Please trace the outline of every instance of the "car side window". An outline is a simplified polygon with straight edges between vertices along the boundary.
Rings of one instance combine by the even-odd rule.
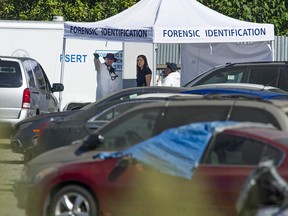
[[[207,164],[212,164],[235,165],[257,165],[263,157],[268,157],[274,160],[276,164],[279,162],[282,156],[281,151],[266,143],[256,140],[244,137],[237,136],[224,134],[218,134],[214,141],[212,143],[212,147],[207,154],[204,163]]]
[[[250,75],[248,82],[251,83],[255,84],[259,84],[267,86],[272,86],[277,87],[277,83],[279,79],[280,75],[281,68],[277,67],[268,67],[270,66],[261,67],[257,66],[259,67],[254,67],[248,68]]]
[[[153,136],[154,134],[154,129],[160,115],[161,109],[148,109],[141,112],[134,112],[125,119],[119,119],[110,127],[98,132],[104,137],[103,143],[98,149],[104,150],[115,149],[120,149],[132,146]]]
[[[30,63],[35,75],[36,81],[38,84],[38,86],[40,90],[49,91],[49,90],[43,71],[41,67],[36,61],[30,60]]]
[[[286,91],[288,91],[288,75],[287,70],[283,69],[281,69],[280,76],[279,78],[277,87]]]
[[[36,88],[35,79],[34,77],[32,68],[29,60],[25,60],[23,61],[24,71],[25,69],[27,76],[28,74],[28,81],[29,87],[31,87]]]
[[[230,108],[230,106],[192,106],[182,107],[183,106],[176,107],[169,107],[169,105],[166,109],[165,114],[165,118],[163,119],[163,123],[158,127],[162,127],[162,130],[179,126],[195,122],[214,121],[225,121],[227,118]]]
[[[105,121],[110,121],[119,115],[123,113],[132,108],[142,104],[147,103],[144,101],[140,101],[136,102],[131,102],[121,104],[117,104],[110,108],[95,116],[89,120],[89,122],[93,122],[102,120]]]
[[[236,67],[234,68],[226,68],[217,70],[209,75],[201,82],[201,81],[197,84],[205,84],[224,83],[238,83],[245,82],[246,78],[245,67]]]
[[[123,100],[132,99],[138,96],[138,94],[137,93],[133,93],[131,94],[125,95],[119,98],[119,100]]]
[[[240,106],[235,106],[233,109],[232,114],[229,120],[238,121],[248,121],[252,122],[269,123],[273,125],[279,129],[281,129],[280,125],[276,118],[269,112],[263,109],[259,108],[248,107]]]

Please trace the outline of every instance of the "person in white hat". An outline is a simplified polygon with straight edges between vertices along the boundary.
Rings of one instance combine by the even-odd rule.
[[[113,68],[112,64],[117,61],[113,53],[107,53],[105,57],[104,58],[104,63],[101,62],[99,58],[99,54],[98,53],[94,53],[94,59],[95,69],[97,72],[97,81],[96,100],[97,100],[103,97],[119,90],[120,90],[120,81],[114,67]]]

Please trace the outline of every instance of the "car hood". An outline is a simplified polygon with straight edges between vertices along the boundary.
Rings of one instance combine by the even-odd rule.
[[[35,122],[43,119],[54,118],[60,118],[68,116],[68,115],[76,113],[76,111],[72,111],[68,110],[70,111],[61,112],[57,112],[47,113],[43,114],[30,117],[27,118],[21,121],[14,126],[17,126],[23,124],[25,124],[29,122]]]

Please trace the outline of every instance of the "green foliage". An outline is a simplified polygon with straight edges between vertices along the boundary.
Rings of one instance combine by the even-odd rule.
[[[130,7],[141,0],[60,0],[0,0],[0,19],[9,20],[28,20],[49,21],[55,15],[64,17],[66,21],[91,22],[102,20],[117,14]],[[262,23],[272,23],[275,27],[275,35],[288,35],[288,1],[278,0],[198,0],[199,2],[216,11],[223,14],[236,19],[253,22]]]
[[[275,30],[275,34],[281,36],[279,35],[284,35],[288,36],[288,1],[278,0],[268,0],[270,1],[264,0],[197,0],[201,3],[212,9],[213,9],[227,16],[246,21],[258,23],[269,23],[274,24]]]
[[[54,0],[0,0],[0,19],[9,20],[29,20],[48,21],[52,20],[52,16],[63,16],[66,21],[85,22],[90,22],[104,19],[117,14],[135,4],[138,0],[125,0],[127,1],[119,0]]]

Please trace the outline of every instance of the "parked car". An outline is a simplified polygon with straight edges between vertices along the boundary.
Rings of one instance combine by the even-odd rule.
[[[185,88],[165,87],[136,87],[134,88],[127,88],[103,98],[83,107],[83,108],[75,110],[72,112],[68,110],[56,113],[52,113],[43,115],[43,114],[36,117],[27,118],[21,121],[14,125],[14,129],[11,138],[11,147],[13,152],[21,153],[25,153],[26,149],[34,145],[38,135],[40,127],[48,124],[52,121],[60,120],[66,116],[73,114],[79,111],[88,112],[93,116],[93,112],[96,114],[99,110],[99,106],[107,103],[113,101],[119,102],[132,99],[139,95],[153,92],[154,93],[169,92],[176,93],[188,90]]]
[[[52,121],[57,121],[57,120],[74,113],[75,112],[71,110],[67,110],[67,111],[56,112],[43,114],[31,117],[29,117],[19,122],[14,125],[13,130],[11,137],[11,151],[15,153],[21,153],[21,154],[25,153],[26,149],[33,145],[35,141],[40,130],[40,127],[44,127],[47,124]]]
[[[165,130],[194,122],[217,121],[245,121],[265,123],[269,123],[279,129],[288,132],[287,110],[288,102],[281,100],[261,100],[250,97],[246,99],[242,98],[221,98],[216,95],[215,99],[210,96],[208,98],[194,99],[188,97],[170,98],[169,101],[153,103],[138,106],[120,115],[116,118],[105,125],[97,129],[87,136],[82,140],[76,140],[68,145],[64,146],[59,142],[52,143],[42,151],[41,146],[37,145],[34,150],[40,149],[41,154],[29,161],[25,166],[29,167],[30,172],[35,173],[52,166],[56,166],[60,163],[65,163],[80,160],[88,160],[92,158],[95,152],[108,150],[104,147],[108,144],[110,150],[129,147],[157,135]],[[95,149],[95,142],[97,145],[98,135],[105,137],[103,148],[100,146]],[[93,149],[82,154],[81,153],[86,149]],[[81,158],[76,155],[81,154]]]
[[[270,62],[255,62],[233,63],[228,63],[225,65],[214,67],[209,70],[204,72],[195,78],[183,85],[185,87],[190,87],[204,84],[221,83],[247,83],[260,84],[266,86],[273,86],[281,89],[288,92],[288,62],[278,61],[272,61]]]
[[[1,111],[0,114],[0,124],[1,128],[0,133],[0,139],[9,144],[8,140],[9,140],[13,126],[18,122],[28,117],[38,115],[42,113],[56,112],[59,111],[58,101],[57,100],[53,93],[56,92],[60,92],[64,90],[63,84],[59,83],[55,83],[51,86],[47,76],[43,68],[35,59],[24,57],[20,57],[0,56],[0,99],[2,102],[0,106]]]
[[[278,105],[283,104],[288,105],[287,94],[283,94],[259,91],[253,91],[253,94],[247,91],[240,89],[229,90],[225,89],[223,94],[216,91],[214,97],[209,91],[205,101],[204,99],[195,99],[195,97],[177,97],[169,98],[170,102],[162,102],[153,116],[157,114],[159,123],[163,119],[165,119],[165,124],[162,124],[161,130],[166,129],[172,126],[178,126],[182,124],[199,121],[224,120],[230,118],[229,113],[235,109],[236,109],[236,113],[232,117],[236,120],[258,121],[261,122],[270,123],[286,131],[288,123],[288,118],[284,110],[275,107],[269,102],[264,102],[258,106],[255,110],[255,105],[249,105],[255,102],[256,99],[275,96],[283,96],[287,101],[284,100]],[[60,121],[55,122],[42,129],[37,144],[32,151],[35,156],[51,149],[71,144],[72,141],[83,138],[95,129],[92,119],[93,114],[83,118],[82,115],[77,114]],[[276,109],[281,112],[284,117],[281,119],[275,119],[274,114],[270,113],[269,108],[262,110],[266,105],[274,108],[270,109]],[[200,94],[205,95],[207,94],[206,90],[188,90],[182,94]],[[240,109],[233,107],[233,103],[236,102],[240,104],[243,102],[248,104]],[[130,130],[133,131],[137,128],[142,128],[136,124],[141,121],[137,119]],[[235,91],[239,93],[236,97],[235,101],[233,99],[229,101],[226,97],[231,97],[231,94],[235,95]],[[120,133],[127,129],[125,125],[121,130],[119,127],[119,136],[123,137]],[[180,100],[177,105],[178,107],[173,107],[173,100]],[[240,97],[251,97],[251,100],[243,101]],[[150,129],[154,129],[153,125],[155,124],[154,119]],[[138,135],[144,132],[142,131],[138,131]],[[251,110],[249,106],[254,106]],[[152,135],[151,131],[147,134]],[[189,99],[192,102],[189,104]],[[216,100],[218,96],[220,99]],[[174,120],[169,120],[169,118]]]
[[[61,120],[57,121],[49,122],[52,124],[45,125],[45,127],[40,130],[39,135],[37,139],[37,143],[27,148],[24,154],[24,161],[26,162],[30,160],[43,152],[56,147],[68,145],[75,140],[83,138],[92,132],[96,129],[102,126],[115,118],[119,115],[135,107],[143,104],[154,103],[169,100],[169,97],[174,94],[169,93],[166,97],[163,93],[155,93],[163,96],[152,98],[150,97],[137,99],[137,97],[133,99],[120,101],[113,101],[97,106],[97,109],[89,110],[83,110],[72,115],[68,116]]]
[[[22,176],[15,184],[15,195],[18,201],[18,207],[24,208],[29,215],[33,216],[44,215],[49,211],[48,215],[67,214],[83,214],[91,216],[104,215],[175,215],[187,216],[203,214],[208,215],[236,215],[235,204],[245,179],[263,157],[267,156],[273,158],[279,171],[284,178],[288,178],[287,168],[288,134],[267,124],[239,123],[227,122],[206,122],[190,124],[168,130],[152,138],[131,147],[123,141],[114,146],[111,142],[113,138],[111,133],[102,132],[103,128],[98,130],[98,140],[93,145],[103,152],[99,154],[95,153],[93,158],[69,163],[61,163],[36,170],[28,166]],[[148,124],[155,119],[155,109],[145,113],[146,125],[140,123],[141,135],[146,137],[153,128],[153,123]],[[114,135],[122,133],[124,128],[119,132],[115,130],[120,128],[115,126]],[[115,151],[112,155],[109,151]],[[122,124],[123,127],[129,124]],[[81,153],[78,157],[82,157]]]

